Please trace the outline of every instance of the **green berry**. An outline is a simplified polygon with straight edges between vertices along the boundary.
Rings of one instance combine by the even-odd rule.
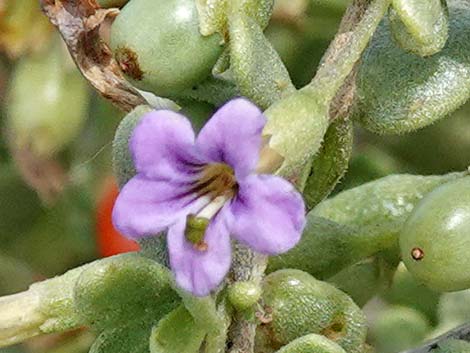
[[[152,92],[158,95],[171,96],[177,96],[180,91],[190,88],[207,78],[223,49],[221,36],[217,34],[204,37],[200,34],[198,17],[195,2],[191,0],[131,0],[121,11],[112,26],[111,35],[111,46],[118,63],[128,79],[138,88]]]
[[[238,310],[242,311],[248,309],[252,307],[257,303],[261,296],[261,288],[254,283],[246,281],[248,282],[236,282],[228,287],[228,298],[231,304]]]
[[[317,280],[307,273],[297,270],[280,270],[269,275],[264,279],[263,290],[263,299],[266,309],[272,317],[272,321],[260,326],[258,333],[263,336],[270,346],[277,348],[289,343],[295,339],[311,333],[321,334],[335,342],[348,352],[360,352],[360,348],[366,337],[366,326],[364,314],[347,295],[328,283]]]
[[[417,206],[407,221],[400,235],[400,245],[403,261],[410,272],[421,282],[433,289],[440,291],[453,291],[470,288],[470,273],[468,269],[470,265],[470,177],[466,177],[459,180],[447,183],[436,189],[426,196]]]
[[[336,343],[321,335],[314,334],[310,334],[296,339],[280,349],[277,353],[346,353],[344,349]]]
[[[64,57],[59,46],[54,46],[47,55],[25,57],[20,60],[13,73],[8,94],[9,103],[7,107],[7,128],[13,145],[23,149],[27,145],[35,155],[42,157],[48,157],[64,148],[68,144],[80,133],[81,129],[87,118],[87,109],[88,91],[86,82],[77,70],[67,71]]]

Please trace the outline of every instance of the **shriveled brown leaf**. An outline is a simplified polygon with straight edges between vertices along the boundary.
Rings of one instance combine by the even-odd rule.
[[[113,58],[111,50],[99,36],[99,27],[108,16],[117,16],[119,9],[101,9],[94,0],[40,0],[43,11],[60,32],[77,66],[85,77],[97,90],[101,95],[112,102],[122,110],[129,111],[138,105],[145,104],[145,100],[132,85],[125,80],[117,62]]]

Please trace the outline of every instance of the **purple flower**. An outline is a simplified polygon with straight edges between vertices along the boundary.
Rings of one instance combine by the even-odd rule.
[[[178,285],[198,296],[204,296],[219,285],[229,270],[231,262],[231,245],[230,236],[258,252],[266,254],[277,254],[287,251],[299,241],[305,222],[305,211],[302,197],[288,181],[273,175],[253,174],[258,162],[262,141],[261,132],[267,120],[257,107],[245,99],[238,98],[230,101],[217,111],[196,138],[190,123],[186,117],[172,111],[164,110],[152,111],[143,117],[134,131],[130,141],[130,148],[137,173],[122,189],[117,199],[113,212],[113,222],[118,230],[129,237],[135,239],[154,235],[168,229],[167,238],[171,268],[175,275]]]

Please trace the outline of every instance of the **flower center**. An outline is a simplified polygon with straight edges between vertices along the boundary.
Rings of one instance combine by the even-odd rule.
[[[192,214],[187,216],[185,235],[186,239],[193,244],[195,250],[204,251],[208,250],[208,244],[204,241],[205,233],[211,218],[215,216],[227,201],[235,195],[237,191],[237,183],[233,169],[225,163],[213,163],[205,166],[202,170],[201,175],[195,184],[193,189],[199,196],[208,198],[208,203],[195,215]]]
[[[195,186],[196,192],[200,195],[206,195],[213,199],[220,196],[231,197],[236,193],[237,187],[237,183],[233,169],[225,163],[214,163],[213,164],[209,164],[203,168],[202,173]]]

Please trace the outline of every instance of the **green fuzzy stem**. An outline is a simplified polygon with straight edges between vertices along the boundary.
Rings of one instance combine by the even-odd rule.
[[[85,268],[90,265],[86,265],[70,271],[61,276],[48,280],[34,284],[27,291],[0,298],[0,347],[12,345],[38,335],[69,330],[84,324],[74,308],[73,289],[78,278]]]
[[[360,58],[381,20],[384,16],[392,0],[375,0],[370,2],[363,16],[353,31],[348,35],[343,34],[336,37],[335,41],[328,51],[332,54],[330,60],[323,61],[314,78],[309,85],[305,86],[303,90],[310,92],[315,96],[320,93],[324,97],[324,100],[331,101],[350,73],[356,63]],[[357,3],[365,2],[356,0]],[[336,48],[335,44],[339,45]]]

